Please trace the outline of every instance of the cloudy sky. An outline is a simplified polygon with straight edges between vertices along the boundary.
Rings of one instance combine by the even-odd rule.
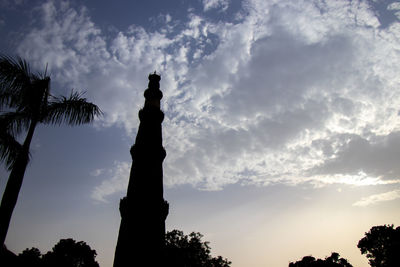
[[[80,127],[38,127],[32,147],[32,160],[26,175],[6,243],[15,253],[33,245],[46,253],[61,237],[83,240],[98,252],[98,260],[102,267],[112,266],[120,219],[118,208],[119,199],[125,195],[130,165],[129,150],[134,141],[139,121],[137,115],[144,102],[143,93],[147,86],[147,75],[155,70],[161,74],[162,108],[165,114],[163,125],[164,145],[167,151],[164,167],[165,198],[170,202],[170,213],[166,221],[168,230],[200,231],[210,243],[213,253],[231,259],[233,267],[285,266],[307,254],[323,258],[336,250],[355,266],[366,267],[368,262],[356,247],[358,241],[373,225],[400,223],[400,2],[379,0],[362,1],[284,0],[195,0],[144,1],[67,0],[0,0],[0,53],[26,58],[35,70],[43,72],[47,63],[52,79],[53,95],[69,94],[71,90],[86,92],[85,96],[105,112],[93,125]],[[4,168],[0,172],[0,188],[3,192],[8,175]]]

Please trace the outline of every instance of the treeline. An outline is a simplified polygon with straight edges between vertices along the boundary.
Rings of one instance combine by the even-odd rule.
[[[49,252],[42,254],[38,248],[34,248],[26,249],[17,255],[5,249],[2,249],[0,266],[5,267],[99,267],[99,263],[95,259],[97,255],[96,251],[92,249],[83,241],[77,242],[72,239],[61,239]],[[211,254],[211,249],[208,241],[202,241],[202,234],[194,232],[186,236],[182,231],[176,230],[166,232],[166,242],[164,259],[165,267],[229,267],[231,262],[221,256],[213,257]],[[150,261],[148,266],[152,266]]]
[[[49,252],[42,254],[38,248],[33,247],[29,249],[27,248],[17,256],[8,251],[3,251],[2,260],[2,266],[9,267],[13,266],[20,267],[49,267],[53,266],[64,267],[99,267],[99,265],[95,258],[97,254],[96,251],[91,249],[89,245],[82,241],[78,242],[70,238],[68,239],[61,239]]]
[[[61,239],[49,252],[42,254],[39,249],[35,248],[26,249],[17,256],[8,250],[3,249],[2,254],[1,266],[8,267],[48,267],[52,266],[65,267],[100,267],[96,259],[97,252],[92,249],[83,241],[77,242],[72,239]],[[167,267],[230,267],[231,263],[229,260],[220,256],[214,257],[211,254],[211,249],[208,241],[202,241],[202,234],[193,232],[189,236],[178,230],[174,230],[166,233],[166,243],[164,259],[165,265]],[[373,226],[358,243],[357,247],[360,249],[361,253],[366,255],[372,267],[395,267],[400,266],[400,227],[394,228],[393,225]],[[301,260],[289,263],[289,267],[354,267],[347,260],[343,258],[336,252],[332,252],[332,254],[324,259],[317,259],[312,256],[305,256]]]
[[[394,228],[394,225],[385,225],[372,227],[358,243],[357,247],[359,248],[362,254],[365,254],[369,261],[369,264],[373,267],[400,267],[400,227]],[[339,253],[333,252],[330,256],[323,259],[317,259],[311,256],[305,256],[299,261],[290,263],[288,267],[354,267],[345,259],[340,257]]]

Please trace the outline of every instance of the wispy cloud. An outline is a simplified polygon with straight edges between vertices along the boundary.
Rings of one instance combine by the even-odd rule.
[[[224,11],[225,10],[229,7],[229,0],[202,0],[204,8],[204,11],[207,11],[211,9],[220,8]]]
[[[354,203],[353,206],[356,206],[363,207],[375,204],[381,202],[383,202],[395,200],[400,198],[400,189],[396,190],[380,194],[377,194],[362,198],[362,199]]]
[[[108,177],[101,182],[101,184],[95,187],[91,194],[92,199],[97,201],[106,202],[106,197],[113,194],[117,192],[125,191],[126,190],[129,178],[130,164],[127,162],[114,162],[114,168],[110,169],[108,173],[110,173],[110,177]]]
[[[322,165],[314,167],[313,172],[325,175],[337,173],[346,173],[351,174],[356,173],[362,170],[370,176],[387,180],[400,178],[400,153],[399,149],[400,141],[400,132],[394,131],[387,135],[379,135],[369,134],[369,138],[358,135],[347,135],[337,136],[332,139],[343,139],[332,149],[333,140],[325,139],[321,145],[327,145],[326,153],[333,157],[324,161]]]
[[[101,175],[107,170],[103,169],[96,169],[90,172],[91,177],[92,176],[96,177]]]
[[[0,0],[0,7],[7,8],[15,8],[21,5],[26,2],[28,1],[24,0]]]
[[[156,69],[162,74],[163,106],[166,115],[164,123],[164,141],[168,155],[164,163],[165,181],[169,186],[188,183],[204,189],[219,189],[228,184],[237,183],[252,183],[266,185],[272,183],[297,183],[313,181],[317,184],[330,184],[333,179],[341,183],[355,183],[357,174],[362,173],[376,184],[390,180],[398,180],[400,158],[395,148],[399,142],[400,122],[398,111],[400,104],[399,84],[400,56],[397,51],[400,47],[400,24],[397,20],[386,27],[380,27],[379,16],[366,2],[350,1],[276,1],[248,0],[232,22],[210,20],[203,14],[189,13],[184,24],[172,16],[156,31],[148,31],[142,27],[133,25],[127,30],[110,36],[92,21],[87,9],[49,1],[41,6],[42,18],[25,36],[18,50],[24,56],[43,65],[49,61],[56,80],[72,87],[86,89],[89,97],[105,111],[105,117],[98,124],[103,127],[123,126],[129,135],[134,135],[138,125],[137,112],[143,104],[143,91],[146,86],[146,75]],[[203,1],[204,7],[222,6],[227,1]]]

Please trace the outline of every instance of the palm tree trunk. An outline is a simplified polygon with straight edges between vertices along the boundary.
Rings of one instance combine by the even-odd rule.
[[[14,165],[12,169],[4,191],[0,207],[0,244],[2,248],[5,241],[11,219],[12,214],[15,207],[22,184],[24,175],[29,159],[29,150],[30,146],[33,136],[37,121],[32,121],[29,128],[27,135],[23,144],[21,152],[18,155]]]

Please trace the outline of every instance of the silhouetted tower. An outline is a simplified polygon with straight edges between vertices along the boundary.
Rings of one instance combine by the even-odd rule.
[[[114,267],[149,266],[163,266],[162,262],[165,237],[165,220],[168,214],[168,204],[163,197],[163,173],[162,164],[166,154],[165,150],[162,145],[162,131],[161,124],[164,118],[164,114],[160,109],[160,101],[163,95],[159,88],[159,82],[161,77],[154,72],[154,74],[150,74],[148,87],[144,93],[145,101],[144,108],[139,111],[139,116],[140,122],[135,143],[131,148],[132,164],[127,192],[127,196],[120,200],[120,205],[121,221],[114,261]]]

